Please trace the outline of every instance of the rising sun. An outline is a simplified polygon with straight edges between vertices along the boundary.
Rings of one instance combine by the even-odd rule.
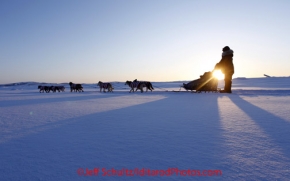
[[[215,70],[213,73],[214,77],[218,79],[219,80],[225,79],[224,78],[224,74],[219,70]]]

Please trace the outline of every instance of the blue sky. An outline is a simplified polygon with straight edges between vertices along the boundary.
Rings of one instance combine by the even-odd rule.
[[[79,0],[18,0],[1,0],[0,5],[0,63],[0,83],[6,83],[28,81],[51,82],[58,83],[65,82],[94,83],[100,81],[122,81],[138,79],[142,80],[159,81],[191,80],[196,79],[206,71],[211,71],[219,60],[220,60],[223,46],[230,46],[234,51],[235,77],[262,77],[264,73],[274,76],[290,76],[290,53],[289,49],[290,41],[290,25],[289,21],[290,13],[290,0],[251,0],[235,1],[211,0]]]

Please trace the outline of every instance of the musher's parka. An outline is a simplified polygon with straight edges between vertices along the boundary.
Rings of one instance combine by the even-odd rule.
[[[227,46],[223,48],[222,58],[219,63],[216,64],[215,69],[216,70],[220,70],[224,73],[225,77],[225,85],[224,90],[221,91],[221,93],[231,93],[232,80],[232,76],[234,73],[233,56],[233,50],[232,50]]]

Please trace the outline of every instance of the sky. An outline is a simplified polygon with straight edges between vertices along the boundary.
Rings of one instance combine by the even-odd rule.
[[[196,79],[206,71],[212,71],[216,63],[220,61],[223,46],[229,46],[234,52],[234,59],[235,73],[232,77],[263,77],[263,73],[273,76],[290,76],[290,53],[289,49],[290,41],[290,25],[289,21],[290,13],[290,0],[237,0],[233,1],[221,0],[138,0],[60,0],[0,0],[0,84],[27,81],[62,83],[66,82],[85,83],[95,83],[99,81],[123,81],[135,79],[153,81],[167,81],[190,80]]]

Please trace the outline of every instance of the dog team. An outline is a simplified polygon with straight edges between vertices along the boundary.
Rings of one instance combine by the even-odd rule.
[[[143,88],[146,88],[146,93],[149,89],[150,91],[154,90],[153,86],[152,86],[151,82],[147,81],[139,81],[136,79],[133,81],[127,81],[126,80],[125,85],[127,85],[131,88],[130,93],[139,90],[143,93]],[[39,85],[38,88],[40,93],[45,93],[43,92],[49,93],[50,91],[54,92],[58,91],[59,92],[64,92],[65,88],[64,86],[45,86]],[[113,92],[113,88],[114,89],[111,83],[105,82],[107,83],[99,81],[97,85],[100,87],[100,92],[106,92],[106,90],[109,92]],[[71,82],[69,82],[71,92],[84,92],[81,84],[75,84]]]

